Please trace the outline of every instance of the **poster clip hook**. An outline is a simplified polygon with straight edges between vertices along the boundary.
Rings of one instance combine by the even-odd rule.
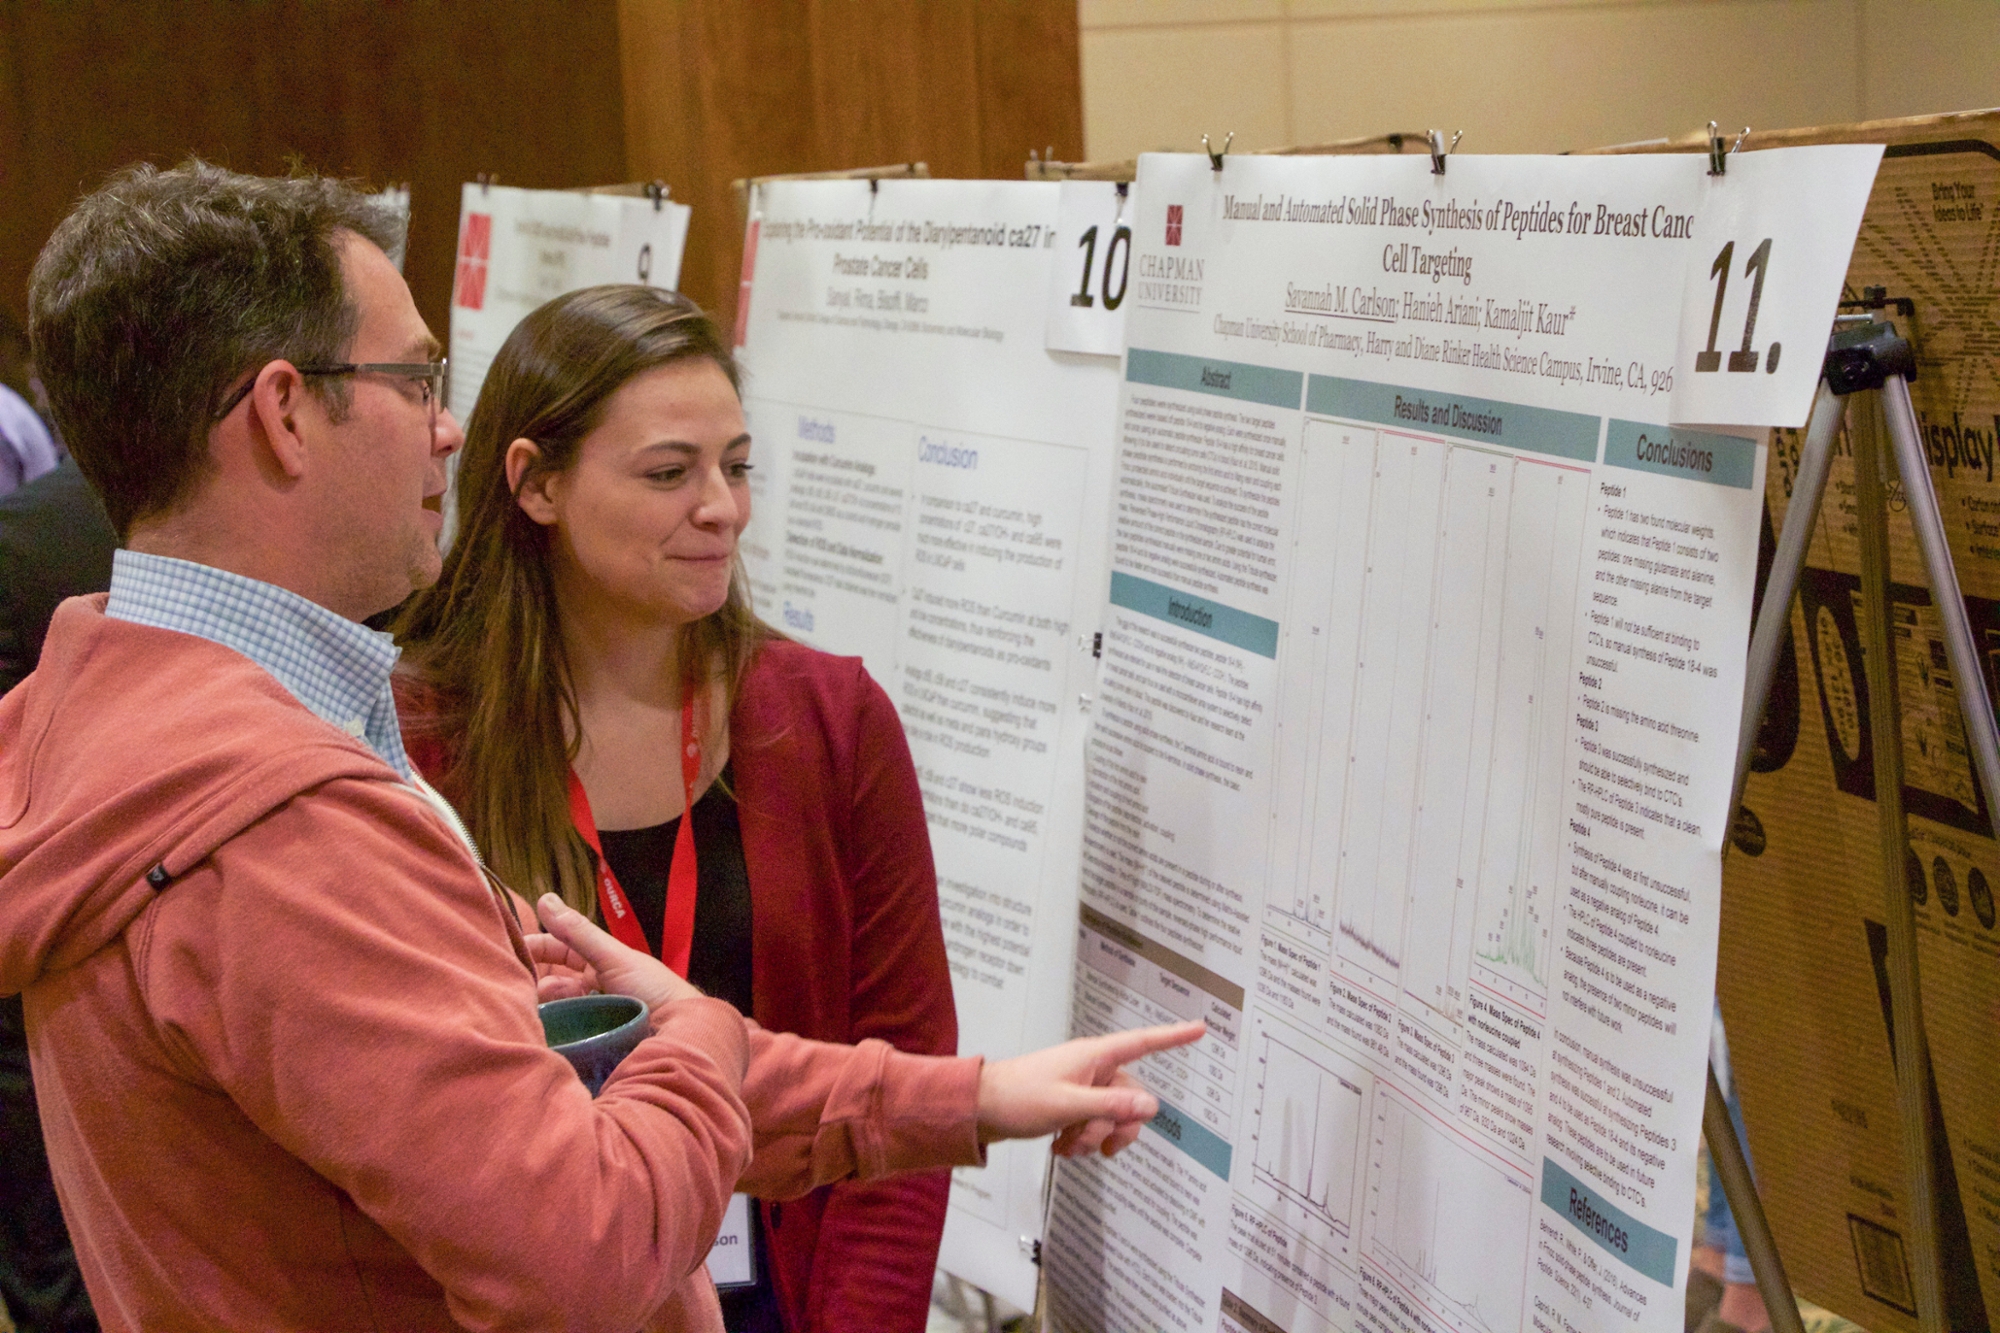
[[[1455,132],[1447,147],[1442,130],[1433,129],[1426,132],[1434,175],[1444,175],[1446,171],[1446,157],[1455,150],[1464,133],[1462,129]]]
[[[1716,122],[1711,120],[1708,124],[1708,151],[1710,164],[1708,174],[1712,176],[1726,175],[1726,157],[1740,149],[1744,140],[1752,129],[1746,125],[1729,148],[1724,148],[1725,139],[1719,134]]]

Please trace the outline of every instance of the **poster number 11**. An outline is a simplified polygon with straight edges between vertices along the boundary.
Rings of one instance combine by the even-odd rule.
[[[1766,237],[1751,254],[1744,265],[1744,276],[1755,275],[1745,319],[1740,348],[1729,353],[1726,366],[1729,372],[1756,372],[1761,359],[1766,373],[1775,373],[1778,368],[1781,346],[1774,340],[1763,354],[1753,349],[1753,338],[1772,249],[1772,240]],[[1714,372],[1722,368],[1723,356],[1715,347],[1734,257],[1735,244],[1733,240],[1723,246],[1713,262],[1710,275],[1717,284],[1705,351],[1697,352],[1694,369],[1697,373]]]
[[[1118,225],[1105,249],[1103,266],[1099,286],[1105,310],[1114,312],[1123,301],[1127,288],[1131,240],[1130,227]],[[1093,307],[1097,302],[1091,293],[1093,274],[1096,262],[1099,228],[1095,224],[1083,233],[1079,240],[1079,247],[1085,251],[1079,289],[1070,298],[1070,305],[1078,307]],[[1117,273],[1117,286],[1115,295],[1112,288],[1112,277],[1114,266]]]

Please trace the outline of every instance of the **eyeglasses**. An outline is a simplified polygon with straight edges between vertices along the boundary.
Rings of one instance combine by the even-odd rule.
[[[304,376],[347,376],[361,374],[381,374],[412,380],[419,384],[431,431],[435,434],[440,403],[446,388],[448,373],[448,357],[432,361],[417,363],[340,363],[296,365],[295,369]],[[248,395],[256,380],[255,374],[235,391],[214,417],[216,421],[223,420]]]

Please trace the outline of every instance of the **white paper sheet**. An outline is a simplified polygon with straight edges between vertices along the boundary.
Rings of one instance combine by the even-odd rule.
[[[1806,424],[1851,253],[1883,152],[1881,144],[1839,144],[1730,155],[1724,174],[1704,177],[1694,233],[1693,269],[1684,291],[1677,364],[1689,368],[1676,379],[1670,419],[1677,423],[1718,421],[1792,427]]]
[[[1752,440],[1666,429],[1679,313],[1703,165],[1697,158],[1452,158],[1443,177],[1423,158],[1226,158],[1145,156],[1137,190],[1102,685],[1091,741],[1074,1027],[1080,1033],[1178,1016],[1207,1016],[1210,1036],[1138,1070],[1166,1108],[1124,1157],[1061,1165],[1045,1253],[1057,1328],[1503,1333],[1681,1329],[1715,954],[1720,865],[1755,562],[1765,452]]]
[[[1059,203],[1045,342],[1050,350],[1117,356],[1122,355],[1125,339],[1125,304],[1130,292],[1131,231],[1125,215],[1130,196],[1129,183],[1066,181],[1059,183]]]
[[[1117,361],[1045,351],[1045,303],[1051,280],[1058,187],[1026,182],[771,182],[753,200],[755,237],[743,360],[754,449],[754,515],[743,543],[759,614],[810,645],[860,656],[900,709],[925,796],[964,1051],[1000,1058],[1062,1039],[1067,1024],[1083,789],[1082,741],[1095,671],[1092,640],[1101,608]],[[986,1169],[957,1174],[941,1260],[946,1269],[1025,1308],[1034,1305],[1047,1144],[996,1145]]]

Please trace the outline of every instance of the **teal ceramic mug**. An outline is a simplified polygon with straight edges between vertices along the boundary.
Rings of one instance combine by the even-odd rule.
[[[650,1032],[647,1005],[635,998],[617,995],[596,994],[555,1000],[539,1005],[539,1013],[548,1045],[570,1062],[594,1098],[610,1074]]]

